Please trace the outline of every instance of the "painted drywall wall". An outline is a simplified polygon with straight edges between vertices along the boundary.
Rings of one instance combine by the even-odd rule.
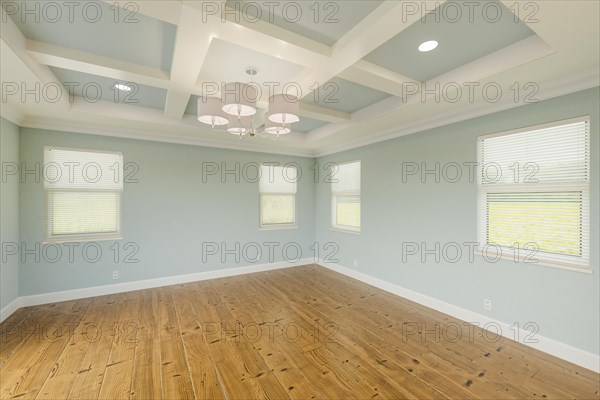
[[[139,183],[126,183],[124,197],[124,241],[99,242],[102,254],[96,263],[95,247],[88,247],[88,261],[83,256],[83,244],[74,249],[72,263],[65,245],[58,261],[52,261],[54,247],[43,248],[43,184],[29,173],[20,187],[20,219],[21,239],[27,249],[21,249],[20,296],[213,270],[249,264],[243,257],[237,263],[233,254],[218,254],[202,260],[202,243],[224,243],[228,250],[246,245],[251,258],[255,242],[265,253],[256,263],[268,263],[268,242],[275,242],[274,261],[282,260],[282,245],[298,243],[303,251],[302,258],[313,256],[312,243],[316,241],[322,257],[332,252],[331,242],[340,247],[332,257],[345,265],[367,274],[504,322],[524,324],[534,322],[543,336],[598,354],[599,290],[598,218],[599,92],[598,88],[317,159],[321,167],[328,161],[362,160],[362,233],[357,235],[330,230],[330,187],[321,180],[314,186],[311,166],[315,160],[252,153],[21,128],[20,157],[27,168],[42,162],[42,148],[46,145],[123,151],[126,160],[140,167],[134,177]],[[409,177],[406,183],[402,183],[402,161],[434,168],[436,162],[476,162],[476,136],[590,114],[592,131],[592,184],[591,257],[592,275],[502,260],[492,264],[477,256],[470,260],[466,252],[457,262],[437,261],[429,254],[423,263],[419,254],[402,259],[402,243],[414,242],[432,249],[436,244],[476,242],[476,184],[465,177],[453,184],[443,179],[437,184],[432,173],[422,183],[419,175]],[[232,169],[240,162],[240,170],[249,162],[298,162],[304,173],[298,187],[297,211],[298,229],[262,232],[258,228],[258,184],[241,180],[237,184],[234,174],[227,174],[222,184],[220,174],[202,179],[203,162]],[[483,298],[493,300],[493,310],[483,310]],[[119,270],[120,280],[112,280],[113,270]],[[130,254],[137,263],[125,262]],[[292,256],[296,247],[288,247]],[[43,250],[35,251],[36,243]]]
[[[362,232],[358,235],[331,230],[330,185],[320,180],[315,193],[315,238],[318,243],[335,242],[340,251],[333,257],[339,264],[398,285],[510,324],[517,322],[521,327],[530,322],[537,324],[540,335],[598,354],[600,304],[599,257],[599,126],[600,90],[596,88],[503,112],[371,145],[317,159],[319,164],[357,160],[362,161]],[[468,248],[464,243],[477,241],[477,183],[470,181],[467,168],[462,168],[462,177],[455,184],[455,170],[448,169],[444,180],[443,165],[454,163],[477,162],[476,137],[482,135],[590,114],[591,122],[591,274],[503,260],[491,263],[476,255],[470,260]],[[417,163],[418,167],[434,170],[438,162],[441,170],[440,182],[436,183],[435,174],[407,176],[405,184],[402,177],[403,163]],[[440,260],[436,263],[435,256],[421,251],[411,257],[406,250],[403,262],[403,244],[416,243],[420,249],[435,249],[436,243],[440,244]],[[482,307],[485,298],[492,300],[492,310],[488,311]],[[462,251],[462,256],[452,263],[458,253],[451,248],[455,243]],[[447,256],[443,258],[443,247],[449,244]]]
[[[21,248],[20,296],[142,280],[278,261],[310,257],[310,245],[314,236],[314,184],[306,172],[315,159],[294,157],[106,137],[73,133],[21,128],[20,156],[25,168],[32,169],[43,162],[43,147],[50,146],[117,151],[123,152],[126,178],[123,197],[123,240],[99,242],[69,247],[65,244],[45,245],[43,241],[44,203],[43,177],[28,174],[21,185],[21,240],[26,248]],[[259,198],[256,165],[264,162],[297,163],[303,173],[298,184],[296,207],[297,229],[263,231],[259,229]],[[112,271],[119,271],[119,280],[113,280]],[[219,172],[209,175],[216,167]],[[203,170],[207,172],[204,180]]]
[[[0,163],[3,173],[0,179],[0,243],[1,247],[0,268],[0,309],[4,308],[19,296],[19,259],[14,257],[4,257],[4,249],[8,249],[11,244],[18,244],[19,240],[19,179],[18,174],[11,174],[19,161],[19,127],[1,117],[0,125]]]

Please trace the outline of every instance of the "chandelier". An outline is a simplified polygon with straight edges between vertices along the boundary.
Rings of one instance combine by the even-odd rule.
[[[222,85],[220,98],[207,96],[198,98],[197,107],[197,117],[199,121],[212,127],[227,125],[227,132],[241,137],[247,135],[252,137],[256,135],[253,118],[257,111],[256,103],[258,99],[258,95],[256,87],[253,83],[247,84],[239,82],[231,82]],[[290,133],[292,124],[299,121],[299,99],[295,96],[284,94],[276,94],[269,97],[269,107],[265,117],[263,129],[265,133],[277,136]],[[245,72],[253,78],[257,73],[256,67],[248,67]]]

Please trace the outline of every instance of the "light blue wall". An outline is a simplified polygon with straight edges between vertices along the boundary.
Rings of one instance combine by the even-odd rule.
[[[337,258],[340,264],[350,268],[358,261],[357,270],[384,280],[505,322],[536,322],[540,329],[539,334],[597,354],[599,350],[599,244],[599,88],[530,105],[317,159],[321,163],[362,160],[362,231],[360,235],[330,231],[330,184],[321,183],[316,186],[316,242],[336,242],[340,248]],[[426,163],[432,169],[436,162],[477,162],[476,137],[480,135],[575,117],[591,115],[591,258],[592,274],[508,261],[489,263],[477,255],[471,263],[466,255],[458,263],[444,262],[436,263],[432,255],[423,263],[418,256],[409,257],[402,263],[402,242],[424,242],[432,249],[437,241],[443,245],[452,242],[477,242],[477,186],[465,177],[457,183],[436,183],[431,175],[424,184],[419,177],[408,178],[406,183],[402,183],[402,162]],[[483,298],[493,299],[493,311],[484,311]]]
[[[4,179],[0,175],[0,247],[0,300],[0,310],[19,296],[19,260],[15,258],[6,258],[6,262],[1,255],[5,243],[18,243],[19,239],[19,182],[18,175],[10,175]],[[19,162],[19,127],[1,117],[0,136],[0,169],[8,171],[11,165]]]
[[[138,183],[126,183],[124,188],[123,221],[124,240],[117,242],[121,253],[114,262],[113,241],[101,242],[102,256],[97,263],[88,262],[83,255],[83,245],[76,249],[73,264],[68,258],[68,248],[61,244],[63,255],[58,262],[51,262],[56,256],[56,249],[46,247],[48,254],[42,253],[38,263],[33,255],[26,255],[25,262],[21,263],[20,296],[206,271],[252,264],[256,247],[247,247],[247,258],[237,263],[234,255],[227,256],[224,263],[218,255],[202,260],[202,242],[226,243],[227,249],[234,249],[237,242],[241,247],[257,242],[263,251],[262,257],[257,264],[270,262],[266,242],[277,242],[274,261],[283,260],[282,247],[289,243],[294,247],[296,242],[302,247],[304,258],[312,255],[308,248],[314,237],[314,184],[310,176],[305,176],[315,159],[283,156],[115,138],[81,134],[21,128],[20,160],[31,169],[37,163],[43,163],[43,146],[53,146],[120,151],[124,153],[124,162],[139,165]],[[270,231],[259,231],[258,183],[246,182],[242,171],[240,183],[236,183],[236,175],[227,175],[223,184],[220,176],[209,176],[204,184],[202,174],[203,163],[224,163],[231,171],[240,162],[240,172],[247,163],[275,162],[286,163],[298,162],[305,173],[298,184],[297,205],[298,229]],[[21,186],[21,239],[30,251],[43,240],[43,182],[36,182],[35,176],[29,176]],[[130,252],[123,248],[129,241],[139,246],[138,263],[126,263],[124,257]],[[251,179],[255,177],[255,168],[249,167],[245,175]],[[89,248],[88,261],[97,257],[93,248]],[[114,270],[119,270],[120,279],[115,281],[111,277]],[[297,258],[293,247],[289,247],[289,258]]]
[[[120,252],[117,262],[113,261],[112,241],[101,243],[103,254],[97,264],[83,260],[81,246],[76,249],[72,264],[64,254],[59,262],[53,263],[27,255],[20,266],[20,296],[211,270],[249,264],[243,259],[237,264],[231,255],[223,263],[216,255],[202,262],[202,242],[226,242],[228,249],[241,244],[273,242],[280,244],[275,253],[276,260],[282,260],[281,245],[297,242],[303,249],[303,257],[314,256],[309,247],[315,240],[322,249],[329,242],[337,242],[340,250],[336,257],[342,265],[352,268],[355,259],[358,263],[357,270],[444,301],[507,322],[536,322],[543,336],[598,354],[600,292],[598,243],[599,235],[599,92],[598,88],[321,158],[317,162],[362,160],[362,231],[359,236],[330,230],[330,189],[327,183],[314,184],[310,172],[314,159],[289,157],[22,128],[20,132],[20,159],[27,166],[42,162],[42,148],[46,145],[122,151],[126,161],[139,164],[138,183],[126,183],[124,197],[124,240],[119,242]],[[475,257],[474,262],[464,259],[457,263],[435,262],[430,256],[424,264],[415,256],[402,263],[402,242],[424,242],[432,248],[436,242],[476,242],[477,185],[464,179],[457,183],[422,183],[416,178],[402,184],[402,162],[426,162],[430,167],[437,162],[476,162],[476,136],[590,114],[592,131],[592,219],[591,224],[592,274],[503,261],[492,264]],[[238,184],[230,174],[225,183],[213,176],[202,182],[202,162],[225,163],[231,169],[235,163],[262,162],[300,162],[304,174],[298,186],[297,210],[298,230],[258,231],[258,184],[243,181]],[[29,177],[20,187],[20,240],[30,249],[43,240],[43,184]],[[139,245],[138,263],[124,263],[124,246],[128,241]],[[5,269],[3,265],[2,306],[16,291],[4,291]],[[484,297],[493,299],[494,309],[486,312],[482,306]],[[120,280],[112,280],[112,270],[120,270]],[[13,146],[15,142],[14,126],[9,125]],[[269,262],[265,253],[259,263]]]

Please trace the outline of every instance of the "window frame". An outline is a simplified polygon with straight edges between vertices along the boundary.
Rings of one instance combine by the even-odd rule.
[[[43,194],[42,204],[44,221],[43,224],[43,244],[79,243],[90,242],[119,240],[123,240],[123,197],[124,187],[120,190],[98,189],[54,189],[43,186]],[[79,192],[83,193],[92,192],[108,192],[118,194],[118,202],[117,231],[103,233],[99,232],[56,235],[52,235],[52,220],[49,215],[52,203],[52,196],[47,195],[51,192]],[[45,156],[46,150],[50,149],[81,152],[109,154],[118,155],[121,159],[121,175],[122,185],[124,185],[124,156],[122,152],[118,151],[99,150],[56,146],[43,146],[42,169],[46,163]],[[46,179],[42,176],[43,185]]]
[[[568,182],[530,183],[482,185],[482,166],[483,155],[479,146],[482,140],[551,128],[582,122],[588,123],[588,146],[591,146],[590,115],[561,120],[479,136],[477,136],[477,160],[478,164],[477,187],[477,232],[478,244],[475,251],[478,255],[524,263],[587,273],[591,273],[590,247],[591,243],[591,211],[590,206],[591,184],[591,177],[588,176],[587,183],[584,187],[581,182]],[[496,250],[491,253],[486,253],[487,239],[487,234],[489,227],[487,211],[487,194],[492,193],[520,193],[568,192],[581,192],[581,210],[588,209],[587,213],[581,213],[582,256],[571,256],[545,251],[530,251],[520,248],[517,255],[512,247],[496,245],[502,250],[502,255],[497,255]],[[583,266],[579,263],[573,261],[569,262],[569,257],[577,257],[583,260],[587,260],[587,264]],[[588,163],[588,175],[591,171],[591,159]],[[533,258],[537,262],[532,262]]]
[[[259,202],[258,206],[259,210],[258,217],[259,227],[259,231],[278,230],[290,229],[294,229],[298,228],[297,221],[297,209],[296,207],[297,203],[296,199],[297,193],[297,185],[299,181],[297,168],[294,166],[283,165],[261,164],[260,166],[270,167],[277,168],[275,167],[290,168],[296,168],[297,177],[296,186],[296,193],[267,192],[263,193],[260,189],[260,178],[259,181]],[[262,207],[263,195],[267,195],[292,196],[293,202],[293,222],[264,224],[262,222]]]
[[[331,225],[330,229],[343,232],[356,234],[360,234],[362,225],[362,198],[361,194],[362,190],[362,160],[354,160],[341,163],[335,163],[339,166],[358,163],[360,164],[360,179],[359,184],[360,190],[348,192],[335,192],[333,189],[333,182],[330,182],[331,202]],[[357,227],[338,224],[337,221],[337,196],[357,196],[359,200],[359,220],[361,226]],[[335,175],[332,175],[331,179],[335,179]]]

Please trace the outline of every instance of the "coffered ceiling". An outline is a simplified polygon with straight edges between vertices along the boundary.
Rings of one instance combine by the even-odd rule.
[[[374,142],[580,90],[599,85],[600,11],[598,1],[395,1],[185,1],[110,1],[76,2],[3,2],[1,40],[2,116],[22,126],[277,153],[310,156],[321,155]],[[300,122],[294,124],[292,133],[271,141],[260,137],[240,139],[221,129],[213,129],[196,121],[196,99],[222,83],[234,81],[250,82],[245,67],[253,66],[260,72],[253,79],[263,90],[254,126],[262,125],[270,88],[293,87],[301,92]],[[436,50],[421,53],[416,47],[428,39],[440,42]],[[114,88],[115,83],[130,83],[136,89],[125,94]]]

